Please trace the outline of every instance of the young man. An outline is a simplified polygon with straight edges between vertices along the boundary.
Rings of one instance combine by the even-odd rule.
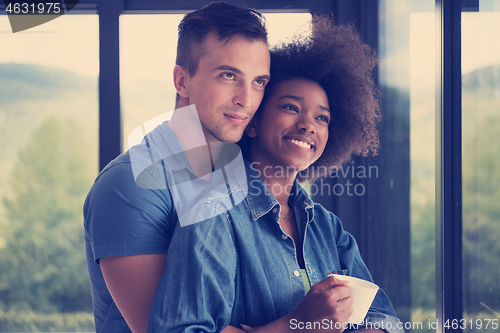
[[[264,88],[269,79],[270,63],[266,32],[261,14],[253,10],[235,7],[224,3],[213,3],[186,15],[180,24],[176,65],[174,69],[174,83],[178,93],[176,107],[172,120],[159,126],[147,135],[142,148],[129,150],[111,162],[101,171],[88,195],[84,205],[84,220],[87,261],[92,291],[96,332],[146,332],[149,312],[158,283],[166,265],[166,258],[173,230],[178,220],[177,203],[184,193],[180,191],[177,198],[170,191],[172,179],[178,185],[192,184],[184,180],[186,176],[195,180],[203,178],[217,167],[216,161],[220,153],[217,142],[237,142],[262,100]],[[200,133],[194,133],[188,128],[200,128]],[[204,149],[200,149],[200,140],[205,142]],[[192,123],[193,115],[198,116]]]

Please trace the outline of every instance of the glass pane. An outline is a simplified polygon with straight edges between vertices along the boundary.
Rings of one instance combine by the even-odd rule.
[[[402,205],[409,208],[410,236],[406,243],[403,235],[397,236],[391,246],[397,247],[395,251],[406,251],[410,246],[410,291],[411,299],[410,308],[399,308],[395,305],[397,314],[405,323],[405,331],[433,331],[429,324],[435,320],[435,218],[434,213],[435,185],[434,157],[435,151],[435,55],[434,0],[381,0],[380,5],[380,44],[379,51],[381,58],[379,69],[379,79],[382,96],[383,119],[381,137],[382,146],[381,151],[386,148],[385,158],[392,169],[386,170],[381,168],[380,172],[391,173],[391,187],[408,197],[409,205],[403,201],[389,202],[384,205]],[[409,179],[406,183],[401,168],[406,167],[404,161],[409,156],[408,175]],[[396,291],[404,292],[403,285],[397,285]],[[396,268],[404,271],[405,266]]]
[[[493,331],[495,326],[490,323],[486,328],[489,318],[500,322],[500,287],[498,283],[500,272],[498,261],[500,257],[500,204],[500,158],[498,152],[500,145],[500,50],[497,33],[500,32],[500,1],[479,1],[479,11],[462,13],[462,106],[463,228],[463,280],[465,332],[478,332]]]
[[[173,110],[175,106],[175,92],[172,73],[175,63],[177,36],[177,26],[185,14],[170,14],[166,15],[120,15],[120,69],[121,101],[123,152],[129,149],[128,138],[134,129],[151,119]]]
[[[185,14],[165,14],[163,15],[121,15],[120,20],[120,30],[121,100],[123,132],[123,151],[127,150],[132,145],[139,142],[133,141],[129,144],[128,139],[133,130],[142,124],[151,119],[171,111],[175,108],[175,90],[173,84],[172,72],[175,65],[177,38],[177,26]],[[265,13],[269,35],[269,44],[273,45],[291,36],[296,32],[309,31],[310,13]]]
[[[97,89],[98,67],[98,20],[96,15],[65,15],[35,28],[12,34],[7,15],[0,15],[0,164],[0,332],[42,331],[46,332],[93,331],[93,322],[90,291],[83,247],[82,203],[98,171],[98,106]]]

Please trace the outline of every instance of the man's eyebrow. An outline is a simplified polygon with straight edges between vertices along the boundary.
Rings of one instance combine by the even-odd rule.
[[[239,75],[241,75],[243,74],[242,71],[234,67],[226,65],[221,65],[214,69],[214,71],[223,70],[227,71],[231,71]]]
[[[269,75],[260,75],[262,76],[258,76],[257,75],[256,80],[265,80],[269,81],[271,80],[271,76]]]
[[[304,97],[293,95],[284,95],[278,99],[278,101],[283,99],[288,98],[298,101],[303,101],[304,99]],[[331,113],[330,109],[324,106],[320,105],[318,105],[320,109],[328,112]]]
[[[239,75],[243,75],[243,72],[237,68],[227,65],[222,65],[217,67],[213,70],[216,71],[222,70],[225,71],[230,71],[235,73]],[[256,76],[256,80],[265,80],[269,81],[271,79],[270,75],[262,75],[257,77]]]

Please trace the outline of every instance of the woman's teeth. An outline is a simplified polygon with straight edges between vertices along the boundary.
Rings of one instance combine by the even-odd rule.
[[[299,146],[304,148],[309,149],[311,148],[311,145],[305,142],[293,139],[292,139],[289,141]]]

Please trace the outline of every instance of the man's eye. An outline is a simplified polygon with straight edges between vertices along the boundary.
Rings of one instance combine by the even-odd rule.
[[[257,86],[262,87],[266,85],[266,80],[256,80],[255,83]]]
[[[221,75],[226,79],[231,80],[235,78],[235,75],[234,74],[229,72],[226,72]]]

